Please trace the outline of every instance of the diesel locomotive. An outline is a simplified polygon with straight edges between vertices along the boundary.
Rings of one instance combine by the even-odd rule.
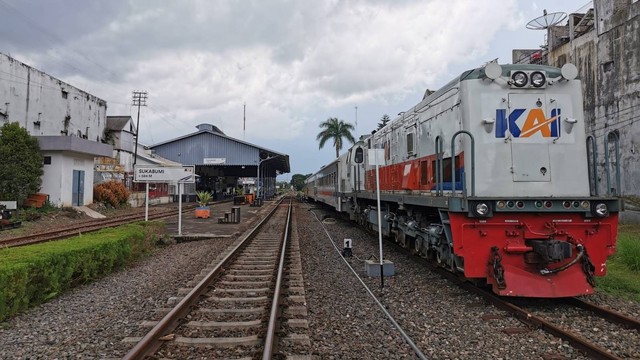
[[[615,253],[618,217],[623,205],[620,195],[619,145],[617,133],[611,132],[603,138],[585,134],[581,85],[576,67],[569,63],[560,68],[527,64],[502,65],[490,63],[483,67],[466,71],[436,92],[427,91],[418,104],[403,112],[381,129],[360,139],[354,146],[306,180],[305,194],[308,198],[325,203],[355,222],[378,232],[377,191],[379,187],[382,234],[399,244],[475,282],[490,286],[495,293],[504,296],[539,297],[551,298],[593,294],[596,276],[605,276],[607,258]]]

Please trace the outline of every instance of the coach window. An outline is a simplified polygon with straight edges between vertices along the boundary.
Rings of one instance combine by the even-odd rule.
[[[413,155],[414,153],[414,133],[410,132],[412,133],[407,133],[406,137],[407,155]]]

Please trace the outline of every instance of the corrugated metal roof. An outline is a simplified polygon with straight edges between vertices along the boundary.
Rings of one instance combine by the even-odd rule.
[[[221,165],[244,166],[257,166],[259,159],[274,158],[269,161],[275,169],[287,174],[290,170],[289,156],[284,154],[233,138],[216,131],[213,126],[202,126],[208,124],[201,124],[196,132],[150,146],[158,154],[167,159],[187,165],[208,165],[212,162],[217,162]],[[220,163],[223,158],[225,163]],[[209,159],[207,164],[205,159]]]

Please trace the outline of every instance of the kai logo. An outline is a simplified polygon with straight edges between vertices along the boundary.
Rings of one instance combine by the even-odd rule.
[[[552,137],[557,138],[560,134],[560,116],[561,112],[559,108],[551,110],[551,117],[547,119],[542,109],[538,108],[534,108],[527,112],[527,109],[513,109],[507,118],[507,109],[496,109],[496,125],[495,132],[496,138],[505,138],[507,130],[514,138],[540,136],[547,138]]]

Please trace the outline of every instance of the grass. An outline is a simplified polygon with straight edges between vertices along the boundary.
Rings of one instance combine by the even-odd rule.
[[[597,278],[597,290],[613,295],[640,302],[640,225],[634,224],[622,224],[619,228],[619,232],[617,242],[617,251],[615,255],[607,261],[607,275],[601,278]]]

